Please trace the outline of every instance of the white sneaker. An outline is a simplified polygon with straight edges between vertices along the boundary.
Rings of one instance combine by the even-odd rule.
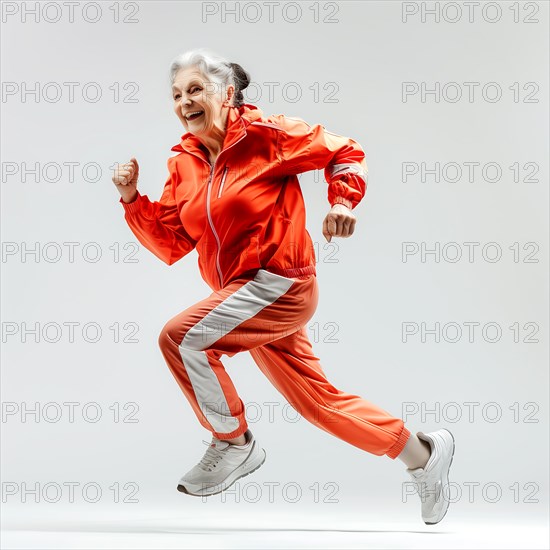
[[[220,493],[228,488],[237,480],[255,471],[264,463],[266,456],[265,450],[260,447],[249,430],[245,431],[246,444],[238,446],[220,440],[213,436],[212,441],[201,461],[181,478],[177,487],[178,491],[195,496],[208,496]]]
[[[448,474],[454,453],[455,446],[453,434],[445,429],[441,429],[430,433],[417,432],[418,438],[430,443],[431,455],[424,468],[406,469],[415,483],[422,502],[422,517],[425,523],[429,525],[436,524],[443,519],[449,506],[449,485]]]

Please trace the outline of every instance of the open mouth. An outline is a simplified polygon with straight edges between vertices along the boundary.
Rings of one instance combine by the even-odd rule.
[[[195,120],[202,116],[204,113],[204,111],[196,111],[186,115],[186,119],[189,121]]]

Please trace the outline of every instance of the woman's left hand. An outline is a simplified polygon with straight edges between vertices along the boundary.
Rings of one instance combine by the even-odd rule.
[[[354,231],[356,222],[356,218],[349,208],[341,204],[335,204],[325,218],[323,222],[323,234],[328,242],[331,242],[331,237],[350,237]]]

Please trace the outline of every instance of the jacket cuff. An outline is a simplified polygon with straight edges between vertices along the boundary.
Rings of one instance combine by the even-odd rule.
[[[123,206],[125,211],[131,213],[135,213],[139,211],[140,209],[140,200],[142,196],[140,194],[138,190],[137,194],[138,193],[135,199],[131,202],[127,203],[123,201],[122,197],[120,197],[119,201]]]
[[[333,199],[331,206],[332,207],[336,204],[342,204],[351,210],[353,208],[353,204],[351,200],[345,198],[340,196],[338,196]]]

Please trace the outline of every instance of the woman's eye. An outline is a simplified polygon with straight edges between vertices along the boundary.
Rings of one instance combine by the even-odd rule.
[[[202,88],[196,86],[192,88],[189,91],[194,94],[195,93],[199,92],[201,89]],[[181,96],[181,94],[177,94],[172,98],[175,100],[179,99]]]

